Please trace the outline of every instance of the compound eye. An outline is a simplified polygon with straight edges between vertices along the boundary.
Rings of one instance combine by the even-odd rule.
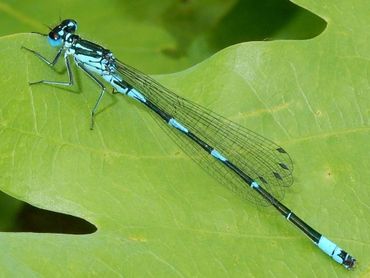
[[[59,33],[51,32],[50,31],[48,38],[48,43],[53,47],[61,46],[62,44],[62,38],[57,34]]]

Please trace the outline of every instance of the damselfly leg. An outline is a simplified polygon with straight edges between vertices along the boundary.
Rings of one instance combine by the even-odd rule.
[[[83,66],[83,64],[79,63],[78,62],[78,66],[94,81],[100,86],[101,90],[100,94],[91,112],[91,124],[90,129],[93,130],[94,126],[94,120],[97,108],[101,101],[105,93],[106,88],[103,84],[103,83],[98,80],[94,75]]]
[[[93,130],[94,126],[94,120],[97,109],[105,93],[106,88],[97,78],[80,63],[76,64],[94,81],[98,84],[101,89],[99,96],[91,112],[91,120],[90,129]],[[65,82],[61,81],[56,81],[42,80],[34,82],[29,82],[30,85],[41,84],[61,85],[64,86],[72,86],[74,78],[73,79],[73,74],[71,69],[69,60],[66,54],[64,58],[68,76],[70,80]],[[32,53],[42,61],[53,68],[58,61],[62,54],[63,48],[60,48],[52,61],[50,61],[42,55],[34,50],[30,49],[26,47],[22,46],[22,48]]]
[[[42,80],[34,82],[29,82],[30,85],[41,84],[59,85],[66,86],[72,86],[73,84],[73,75],[70,67],[70,63],[67,55],[66,54],[64,58],[68,76],[69,77],[69,81],[56,81]],[[60,57],[62,52],[63,48],[59,49],[57,54],[51,63],[49,60],[39,53],[35,51],[28,48],[22,46],[22,48],[32,53],[42,61],[52,67],[56,64]]]
[[[52,67],[56,64],[60,57],[62,52],[63,48],[60,48],[57,53],[55,57],[52,61],[50,61],[42,55],[39,53],[33,50],[23,46],[21,48],[26,50],[32,53],[40,59],[47,64]]]

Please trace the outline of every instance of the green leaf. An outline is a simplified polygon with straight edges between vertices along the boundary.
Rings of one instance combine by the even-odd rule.
[[[322,19],[295,5],[284,0],[264,0],[258,1],[230,0],[175,1],[169,0],[159,1],[141,0],[134,1],[112,0],[108,4],[98,0],[90,0],[87,8],[86,1],[72,1],[56,0],[52,1],[37,1],[0,3],[0,34],[11,34],[17,32],[28,32],[32,31],[45,32],[46,25],[57,24],[59,17],[70,17],[81,23],[79,31],[80,35],[106,44],[116,55],[130,64],[134,64],[145,72],[154,73],[172,72],[187,68],[201,61],[227,46],[237,43],[252,40],[281,39],[301,39],[310,38],[321,32],[325,27],[325,23]]]
[[[56,51],[48,48],[44,39],[36,35],[18,34],[0,38],[0,82],[2,86],[0,106],[0,189],[14,197],[39,207],[84,218],[97,226],[97,233],[83,236],[22,233],[0,233],[0,259],[1,273],[4,277],[107,276],[201,277],[292,276],[343,276],[349,274],[271,209],[262,209],[245,202],[205,173],[172,142],[150,116],[148,111],[132,100],[116,95],[107,95],[102,103],[94,131],[89,130],[89,113],[98,95],[97,87],[80,72],[75,71],[77,85],[69,89],[52,86],[29,86],[28,82],[42,79],[65,80],[66,75],[61,64],[55,72],[31,54],[19,49],[22,45],[40,51],[50,58]],[[369,272],[369,193],[367,183],[369,179],[369,89],[368,76],[370,60],[368,3],[364,1],[327,1],[323,4],[308,0],[302,1],[301,5],[324,18],[328,23],[327,29],[318,37],[303,41],[252,42],[235,45],[223,50],[201,63],[183,72],[157,78],[165,85],[178,93],[278,142],[288,150],[295,163],[295,186],[287,192],[284,203],[311,225],[357,258],[360,264],[353,274],[364,275]],[[132,4],[123,11],[112,5],[106,5],[112,20],[104,21],[102,13],[91,13],[88,21],[80,21],[81,34],[94,40],[93,24],[99,31],[99,41],[108,42],[121,15],[146,18],[152,14],[144,8],[138,9]],[[127,28],[134,28],[139,41],[144,39],[150,44],[175,41],[168,33],[153,25],[152,34],[142,32],[133,20]],[[74,17],[85,7],[77,1],[73,10],[66,2],[60,7]],[[160,59],[171,70],[171,65],[182,61],[165,56]],[[131,51],[135,50],[135,40],[132,35],[126,39]],[[117,48],[117,56],[125,60],[124,50]],[[44,21],[55,20],[56,15],[52,13]],[[128,10],[137,10],[138,14],[128,14]],[[161,9],[153,3],[149,9]],[[88,33],[81,30],[90,25]],[[100,27],[97,22],[108,22]],[[150,58],[143,52],[142,59]]]

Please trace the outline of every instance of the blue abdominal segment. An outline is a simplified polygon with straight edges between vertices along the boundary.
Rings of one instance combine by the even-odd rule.
[[[146,101],[146,99],[141,93],[134,89],[130,89],[127,93],[128,96],[141,102],[145,103]]]
[[[211,152],[211,155],[217,159],[224,162],[228,160],[216,150],[214,148]]]
[[[168,122],[169,125],[185,133],[188,133],[188,129],[185,127],[183,125],[173,118],[171,118]]]

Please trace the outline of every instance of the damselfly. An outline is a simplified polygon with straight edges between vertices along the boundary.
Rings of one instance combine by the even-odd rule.
[[[175,141],[193,159],[224,183],[228,185],[247,199],[259,203],[271,205],[313,241],[320,249],[348,269],[355,267],[356,259],[311,227],[279,201],[283,196],[284,188],[292,184],[292,161],[284,149],[267,139],[220,116],[199,105],[178,96],[146,75],[116,59],[110,50],[82,38],[75,34],[77,27],[77,22],[68,18],[51,30],[49,34],[40,34],[48,38],[49,45],[59,48],[55,57],[51,62],[36,51],[23,47],[34,54],[48,65],[54,66],[63,54],[69,80],[65,82],[43,80],[36,82],[31,82],[30,85],[43,83],[47,84],[69,86],[73,85],[73,75],[68,57],[72,56],[77,67],[87,74],[100,88],[100,94],[91,112],[91,121],[90,128],[93,129],[97,109],[106,90],[103,80],[111,85],[115,92],[131,97],[151,110],[158,121],[163,121],[169,125],[168,131]]]

